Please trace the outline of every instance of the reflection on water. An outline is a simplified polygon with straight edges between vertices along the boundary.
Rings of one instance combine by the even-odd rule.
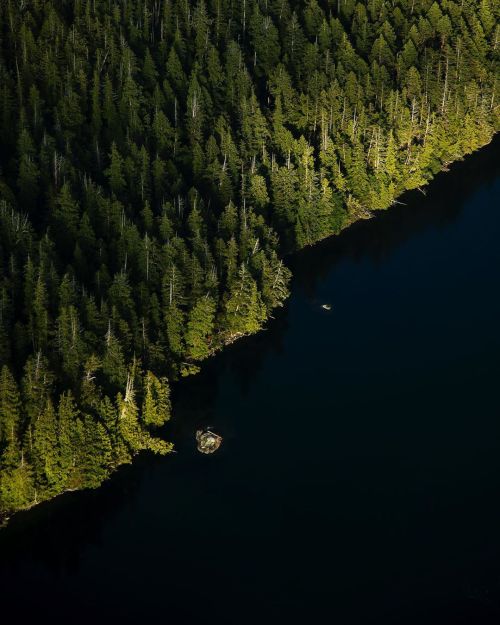
[[[45,612],[79,622],[95,612],[114,621],[236,623],[322,619],[343,624],[357,623],[492,622],[500,606],[500,539],[496,539],[500,512],[500,426],[494,389],[498,376],[498,235],[500,220],[490,204],[499,198],[498,141],[434,181],[425,198],[418,190],[401,199],[405,203],[289,259],[294,275],[291,300],[261,334],[237,342],[205,365],[200,374],[177,384],[174,395],[175,418],[168,434],[176,442],[177,454],[162,459],[144,455],[97,491],[68,494],[15,517],[8,528],[0,533],[0,584],[4,615],[21,604],[27,618]],[[196,452],[195,430],[211,426],[224,437],[224,445],[211,457]],[[326,300],[334,306],[329,314],[319,308]]]

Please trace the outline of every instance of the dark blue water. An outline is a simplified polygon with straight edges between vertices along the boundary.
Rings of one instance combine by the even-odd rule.
[[[344,624],[500,623],[500,289],[500,144],[499,140],[435,180],[426,195],[410,194],[402,205],[290,259],[295,276],[290,301],[264,333],[238,343],[206,365],[201,374],[177,386],[172,431],[178,453],[166,458],[143,457],[98,491],[68,495],[16,517],[0,535],[0,614],[25,623],[50,615],[52,622],[167,623],[329,623]],[[195,451],[194,431],[198,425],[211,425],[225,437],[222,449],[214,456],[202,456]],[[320,309],[325,301],[332,305],[331,313]]]

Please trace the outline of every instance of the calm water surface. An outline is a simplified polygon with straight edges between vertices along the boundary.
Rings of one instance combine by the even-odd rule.
[[[176,420],[170,433],[179,453],[166,458],[142,457],[97,492],[72,494],[18,516],[0,535],[0,615],[24,623],[49,614],[55,622],[164,623],[181,624],[318,623],[353,624],[500,623],[500,412],[499,408],[500,348],[500,144],[499,140],[435,180],[426,196],[411,193],[402,205],[291,259],[294,276],[292,299],[263,333],[235,345],[203,367],[202,373],[176,388]],[[195,451],[194,431],[198,425],[211,425],[225,437],[222,449],[213,456],[202,456]],[[325,301],[332,305],[331,313],[320,309]]]

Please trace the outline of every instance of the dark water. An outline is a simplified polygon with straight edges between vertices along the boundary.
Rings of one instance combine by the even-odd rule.
[[[167,623],[316,623],[355,624],[500,623],[500,416],[499,403],[500,291],[500,144],[499,140],[435,180],[425,197],[417,192],[404,199],[407,203],[293,258],[293,297],[264,333],[243,341],[207,364],[202,373],[178,386],[172,435],[177,442],[178,454],[163,459],[143,457],[97,492],[68,495],[17,517],[0,535],[0,619],[7,615],[24,624],[50,614],[52,622]],[[199,424],[210,424],[225,436],[220,453],[206,457],[195,452],[193,433]],[[326,301],[334,306],[329,314],[319,307]]]

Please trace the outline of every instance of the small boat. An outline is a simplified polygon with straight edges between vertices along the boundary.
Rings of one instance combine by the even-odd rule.
[[[208,429],[204,430],[199,430],[196,432],[197,448],[199,452],[206,454],[210,454],[215,452],[220,446],[222,442],[222,437]]]
[[[327,311],[329,311],[333,308],[332,307],[330,304],[326,304],[326,303],[322,305],[321,308]]]

